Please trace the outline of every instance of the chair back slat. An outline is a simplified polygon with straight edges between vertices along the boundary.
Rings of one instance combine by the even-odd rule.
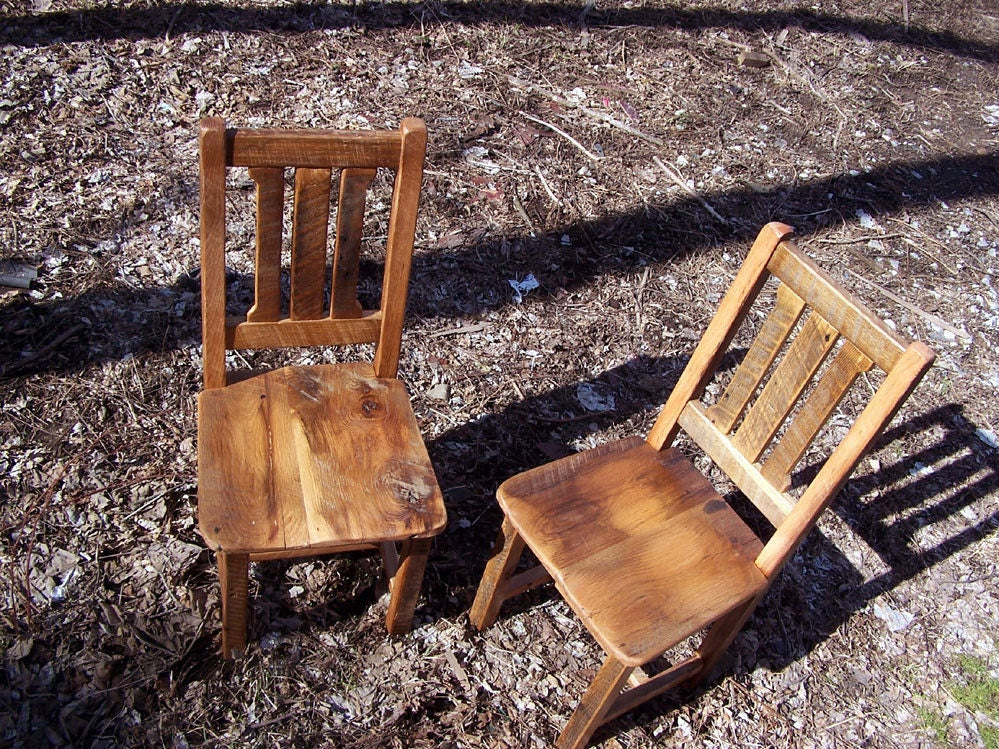
[[[295,185],[292,233],[290,320],[307,320],[323,317],[330,199],[331,195],[331,169],[299,168],[295,170]]]
[[[251,322],[275,322],[281,317],[281,295],[280,284],[284,197],[284,169],[277,167],[255,167],[249,169],[249,174],[256,184],[257,207],[254,305],[247,311],[247,320]]]
[[[785,432],[762,465],[761,472],[763,477],[780,491],[786,491],[791,483],[791,474],[809,445],[830,417],[858,376],[870,370],[873,362],[850,342],[846,342],[837,353],[801,408],[794,416]]]
[[[799,333],[794,339],[736,432],[733,441],[736,447],[751,461],[756,461],[767,447],[809,383],[837,339],[837,331],[819,316],[813,313],[805,321]]]
[[[767,318],[718,402],[708,409],[708,416],[722,433],[729,433],[740,417],[798,320],[804,308],[804,302],[787,285],[781,285],[777,293],[776,305]]]
[[[376,174],[375,169],[344,169],[341,173],[338,200],[336,234],[331,291],[330,316],[336,318],[356,318],[361,316],[362,307],[357,295],[361,241],[367,192]]]
[[[394,377],[397,371],[426,145],[426,127],[420,119],[406,118],[397,131],[267,130],[226,129],[221,118],[202,119],[199,141],[201,154],[202,276],[203,333],[206,389],[226,385],[225,349],[263,348],[375,343],[374,367],[379,377]],[[256,185],[256,232],[254,300],[244,316],[226,317],[226,178],[226,167],[247,167]],[[362,309],[357,295],[366,194],[381,167],[393,172],[381,298],[376,309]],[[291,214],[291,262],[289,270],[282,270],[285,175],[291,169],[294,176],[293,204]],[[338,172],[337,225],[333,253],[328,252],[333,171]],[[327,257],[332,254],[333,278],[327,270]]]

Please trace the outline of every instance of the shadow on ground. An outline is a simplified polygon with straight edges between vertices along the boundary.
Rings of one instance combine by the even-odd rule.
[[[703,196],[729,223],[722,225],[695,199],[683,198],[608,217],[565,225],[543,237],[504,237],[455,248],[418,250],[413,264],[409,313],[422,319],[470,317],[511,304],[507,281],[533,272],[542,286],[533,296],[549,299],[609,274],[626,272],[650,263],[663,263],[708,249],[711,243],[735,239],[748,245],[763,224],[776,219],[795,226],[802,240],[825,226],[855,223],[859,207],[877,217],[925,204],[999,194],[999,151],[980,155],[957,155],[922,161],[887,164],[865,173],[840,175],[778,188],[765,195],[746,189],[717,192]],[[197,268],[170,285],[138,288],[117,284],[84,292],[72,298],[37,302],[22,294],[0,309],[0,378],[50,372],[69,372],[91,363],[172,350],[199,337]],[[571,240],[568,245],[560,240],[566,234]]]
[[[874,41],[891,42],[918,49],[939,51],[960,57],[992,62],[999,60],[999,47],[950,32],[936,31],[917,25],[848,16],[802,8],[786,11],[734,11],[722,8],[688,9],[680,7],[658,9],[622,8],[604,11],[587,4],[547,2],[533,3],[488,1],[471,4],[460,2],[388,2],[333,5],[315,0],[278,8],[237,8],[215,3],[153,3],[145,7],[122,8],[106,6],[85,10],[13,15],[3,18],[6,30],[0,32],[0,44],[31,46],[99,40],[167,38],[187,33],[222,31],[234,33],[277,32],[305,32],[358,27],[371,30],[417,25],[430,21],[455,25],[517,24],[542,26],[559,25],[596,28],[629,26],[691,30],[710,28],[735,29],[755,33],[795,28],[816,33],[858,34]]]

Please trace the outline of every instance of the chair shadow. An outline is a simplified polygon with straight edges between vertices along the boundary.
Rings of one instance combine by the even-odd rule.
[[[607,274],[623,273],[654,263],[664,263],[700,252],[720,241],[734,240],[748,243],[764,223],[777,217],[795,224],[799,238],[806,238],[831,223],[853,223],[857,204],[879,215],[934,202],[999,194],[999,151],[981,155],[962,155],[888,164],[858,175],[846,173],[761,194],[745,189],[719,191],[704,197],[730,218],[730,225],[721,227],[695,198],[681,198],[616,215],[562,225],[545,236],[519,236],[472,240],[456,248],[421,249],[414,255],[409,314],[426,319],[472,317],[511,305],[508,280],[534,273],[541,286],[531,296],[542,301],[586,285]],[[36,302],[22,293],[0,307],[0,379],[21,375],[77,371],[85,364],[171,350],[199,342],[199,274],[195,268],[167,286],[137,288],[120,283],[91,289],[70,298]],[[241,278],[242,289],[253,288],[249,278]],[[696,234],[684,229],[690,226],[702,227]]]
[[[682,7],[658,8],[625,7],[602,10],[590,4],[536,3],[495,0],[471,4],[455,1],[416,3],[394,2],[330,4],[324,0],[314,0],[277,8],[235,8],[218,3],[151,4],[122,8],[111,5],[82,10],[10,15],[3,19],[6,29],[0,32],[0,43],[28,47],[96,40],[167,38],[187,33],[203,33],[222,30],[234,33],[276,31],[298,33],[356,27],[371,29],[407,27],[422,24],[427,16],[452,25],[490,25],[514,22],[527,25],[561,25],[596,28],[629,26],[694,30],[716,27],[753,33],[775,32],[794,27],[806,32],[852,34],[923,50],[937,50],[960,57],[991,62],[999,61],[999,46],[946,31],[937,31],[917,25],[848,16],[811,9],[754,11],[713,8],[687,9]]]

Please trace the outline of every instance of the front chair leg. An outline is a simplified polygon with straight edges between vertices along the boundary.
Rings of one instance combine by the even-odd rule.
[[[503,595],[505,584],[515,570],[524,550],[525,542],[508,518],[504,517],[503,523],[480,582],[469,616],[471,623],[480,631],[492,625],[498,616],[500,607],[505,599]]]
[[[560,749],[580,749],[585,746],[596,730],[603,722],[635,667],[627,666],[612,656],[608,655],[603,665],[588,688],[557,740],[556,745]]]
[[[431,543],[430,539],[420,538],[416,539],[408,539],[402,543],[402,550],[399,557],[398,567],[393,578],[390,582],[391,594],[389,607],[386,619],[386,626],[389,633],[394,635],[407,633],[411,630],[414,613],[422,582]]]
[[[247,635],[248,581],[249,555],[245,553],[236,553],[221,551],[217,553],[221,590],[222,646],[222,655],[226,658],[232,658],[235,651],[241,651],[245,648]]]

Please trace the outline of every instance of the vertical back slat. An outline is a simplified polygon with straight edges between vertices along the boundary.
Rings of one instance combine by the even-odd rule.
[[[323,313],[326,256],[331,186],[331,169],[326,169],[296,168],[293,220],[291,274],[291,296],[289,316],[292,320],[318,319]]]
[[[796,324],[804,308],[804,301],[783,283],[778,287],[776,304],[753,341],[744,359],[737,369],[728,386],[716,404],[710,407],[707,412],[710,419],[723,433],[729,433],[740,416]]]
[[[427,138],[426,125],[418,118],[405,118],[400,127],[401,138],[400,159],[393,190],[391,215],[386,248],[386,257],[381,306],[382,320],[380,335],[375,354],[374,368],[377,377],[392,378],[397,374],[417,215]]]
[[[200,169],[200,214],[201,274],[204,382],[205,389],[219,388],[226,384],[225,357],[225,190],[226,150],[224,122],[219,118],[207,118],[201,121],[199,132]]]
[[[817,314],[811,313],[788,348],[783,359],[773,372],[762,392],[750,408],[743,422],[733,436],[733,444],[751,461],[756,461],[765,449],[838,338],[838,332]]]
[[[247,311],[247,322],[276,322],[280,316],[280,284],[284,189],[284,172],[283,168],[261,167],[249,168],[249,175],[256,183],[257,205],[256,228],[255,287],[254,305]]]
[[[361,316],[362,309],[357,297],[357,285],[359,269],[361,240],[367,191],[376,174],[376,169],[344,169],[341,173],[339,189],[336,234],[332,278],[330,316],[337,318],[356,318]]]
[[[790,474],[806,450],[808,445],[826,422],[843,397],[860,374],[869,370],[874,363],[848,340],[836,355],[810,395],[790,424],[786,432],[768,457],[761,470],[762,475],[779,490],[784,491],[790,486]]]

